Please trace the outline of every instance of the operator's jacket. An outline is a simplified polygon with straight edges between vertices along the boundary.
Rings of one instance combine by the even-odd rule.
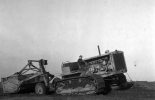
[[[82,59],[78,59],[78,61],[77,61],[80,66],[84,66],[85,64],[85,63]]]

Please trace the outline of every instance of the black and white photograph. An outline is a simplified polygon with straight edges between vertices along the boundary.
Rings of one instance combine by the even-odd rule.
[[[139,100],[155,100],[155,0],[0,0],[0,99],[5,100]]]

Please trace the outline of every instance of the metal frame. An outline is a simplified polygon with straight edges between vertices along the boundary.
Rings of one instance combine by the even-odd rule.
[[[42,60],[28,60],[28,62],[20,71],[15,73],[15,74],[8,77],[2,78],[2,82],[3,88],[4,93],[13,93],[18,92],[20,90],[20,86],[23,84],[31,84],[31,82],[34,83],[44,82],[45,84],[45,86],[49,86],[49,82],[54,78],[54,75],[50,74],[50,73],[45,71],[44,65],[47,65],[47,60],[40,59]],[[39,67],[36,67],[34,64],[33,66],[33,62],[37,62],[39,63]],[[35,72],[28,74],[24,74],[29,71],[33,71]],[[11,88],[12,88],[15,87],[16,89],[15,91],[11,91]],[[12,85],[8,87],[9,84],[13,84]],[[15,83],[17,81],[20,83]],[[18,78],[21,76],[21,79]],[[13,79],[15,78],[16,80]],[[22,77],[23,75],[23,79]],[[9,88],[10,90],[8,90]],[[18,88],[18,91],[17,90]]]

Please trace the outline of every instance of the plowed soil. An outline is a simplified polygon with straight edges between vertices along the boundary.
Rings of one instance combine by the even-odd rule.
[[[116,90],[114,89],[109,93],[105,95],[101,94],[97,95],[96,94],[90,95],[59,95],[55,94],[43,95],[37,95],[33,93],[19,94],[3,94],[2,89],[1,87],[0,92],[0,99],[11,100],[155,100],[155,82],[135,82],[135,83],[130,89],[124,90]]]

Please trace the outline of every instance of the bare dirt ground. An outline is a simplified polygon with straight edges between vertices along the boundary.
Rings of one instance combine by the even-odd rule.
[[[134,86],[132,88],[125,90],[112,90],[109,94],[105,95],[99,94],[101,95],[94,95],[96,94],[90,95],[58,95],[54,94],[48,95],[37,95],[33,93],[23,94],[3,94],[2,89],[1,87],[0,92],[0,99],[7,100],[155,100],[155,82],[143,82],[137,81],[139,82],[135,82]]]

